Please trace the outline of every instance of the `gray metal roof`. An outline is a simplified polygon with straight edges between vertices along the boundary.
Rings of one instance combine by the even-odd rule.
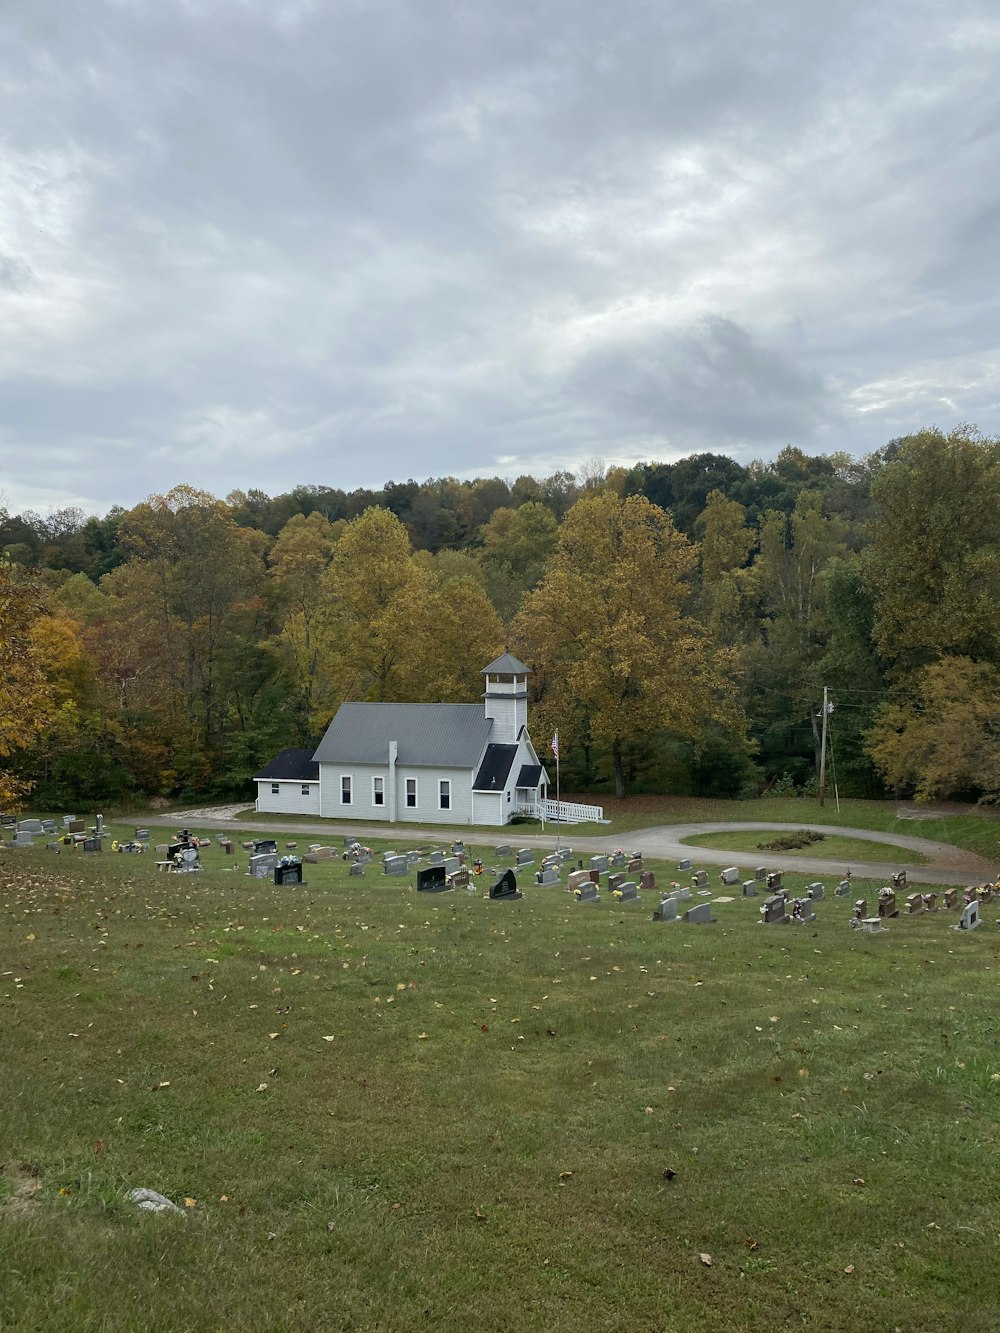
[[[389,741],[396,741],[398,748],[398,764],[422,767],[475,768],[489,739],[493,724],[478,704],[344,703],[337,712],[313,757],[319,763],[387,764]]]
[[[501,674],[524,675],[531,673],[531,668],[509,653],[507,651],[484,668],[481,674]]]

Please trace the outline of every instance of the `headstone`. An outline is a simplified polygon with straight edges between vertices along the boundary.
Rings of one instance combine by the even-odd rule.
[[[577,901],[582,902],[600,902],[600,896],[597,889],[597,885],[593,881],[589,880],[583,883],[574,891],[574,895]]]
[[[19,821],[16,832],[21,833],[40,834],[44,831],[41,820],[30,818]]]
[[[946,910],[954,910],[958,904],[958,895],[959,891],[956,887],[944,890],[944,902]]]
[[[762,924],[786,924],[789,920],[786,910],[786,901],[782,895],[775,894],[766,899],[760,910]]]
[[[316,864],[333,860],[334,848],[327,846],[312,846],[304,858],[306,862]]]
[[[383,862],[390,859],[397,857],[399,855],[395,850],[383,851],[382,858]]]
[[[708,872],[704,870],[700,870],[695,872],[692,878],[692,887],[695,889],[707,889],[709,885],[709,881]]]
[[[289,858],[287,863],[280,863],[273,869],[274,882],[275,886],[292,885],[303,885],[303,866],[299,858]]]
[[[720,877],[722,884],[727,885],[734,885],[740,882],[740,873],[737,867],[730,867],[722,870]]]
[[[445,892],[449,887],[444,865],[431,865],[418,869],[416,877],[416,887],[418,892]]]
[[[636,882],[632,881],[626,881],[619,886],[614,892],[614,896],[615,900],[624,904],[638,902],[639,898]]]
[[[750,897],[757,896],[757,882],[754,878],[743,882],[742,887],[742,893],[744,897]]]
[[[711,904],[707,903],[699,903],[688,909],[684,914],[684,920],[689,924],[703,924],[711,922]]]
[[[516,858],[516,862],[517,866],[531,865],[534,861],[534,853],[532,849],[528,848],[522,848],[517,851]]]
[[[102,814],[97,814],[95,832],[97,837],[103,836],[104,830],[104,819]]]
[[[582,870],[571,871],[568,877],[567,888],[568,892],[573,892],[585,882],[591,882],[589,872]]]
[[[31,847],[34,845],[33,840],[33,832],[26,830],[18,829],[11,845],[15,847]]]
[[[987,903],[991,901],[993,896],[994,890],[992,885],[988,883],[980,887],[978,896],[981,903]]]
[[[501,844],[495,848],[495,856],[499,859],[508,858],[513,854],[513,850],[511,846],[506,844]]]
[[[676,898],[668,894],[663,894],[659,904],[652,914],[653,921],[675,921],[678,919],[677,912],[677,902]]]
[[[764,883],[767,878],[767,872],[766,867],[760,866],[755,868],[755,878],[758,883]]]
[[[44,819],[40,821],[42,830],[45,833],[50,835],[55,834],[57,830],[57,826],[54,820],[50,819]]]
[[[75,822],[77,822],[77,816],[68,814],[63,816],[62,821],[64,830],[71,833],[70,825]]]
[[[234,843],[229,839],[225,839],[220,844],[224,854],[228,856],[234,855],[235,848],[234,847]]]
[[[560,877],[559,870],[555,867],[549,867],[538,870],[535,874],[535,884],[539,886],[545,886],[558,885],[560,882]]]
[[[852,890],[851,880],[845,879],[838,883],[835,892],[836,896],[840,897],[845,896],[849,896]]]
[[[685,858],[677,862],[677,870],[681,872],[690,871],[692,867],[692,864],[690,860]]]
[[[363,877],[365,868],[364,863],[360,861],[352,861],[349,866],[349,877]],[[309,860],[308,856],[304,859]]]
[[[455,889],[460,888],[468,888],[470,884],[470,874],[469,869],[463,866],[448,875],[448,882],[450,887]]]
[[[961,917],[957,925],[953,929],[961,931],[972,930],[978,927],[980,923],[979,908],[979,901],[973,901],[966,904],[962,912]]]
[[[643,871],[640,876],[640,887],[645,891],[652,891],[656,889],[655,872],[651,871]]]
[[[418,863],[421,858],[421,853],[415,850],[412,850],[406,853],[406,858],[408,865],[412,866]]]
[[[456,856],[465,853],[466,849],[463,841],[457,840],[451,845],[451,853]]]
[[[405,856],[395,855],[383,860],[383,874],[391,876],[406,876],[409,872],[409,861]]]
[[[513,870],[507,868],[496,878],[489,891],[489,900],[505,900],[509,901],[523,898],[523,894],[517,887],[517,882]]]
[[[687,901],[691,900],[693,896],[692,891],[688,888],[680,885],[675,892],[675,895],[679,901]]]
[[[431,866],[438,866],[444,864],[444,854],[439,850],[434,850],[429,854],[428,863]]]
[[[358,836],[352,833],[350,834],[343,835],[343,844],[345,848],[349,848],[360,843]]]
[[[813,902],[818,901],[823,899],[825,894],[825,889],[822,882],[814,882],[806,886],[808,896]]]
[[[621,849],[613,851],[608,860],[609,868],[621,868],[625,866],[627,861],[626,854]]]
[[[918,892],[915,892],[906,896],[907,913],[909,916],[922,914],[924,907],[922,895]]]
[[[249,860],[249,875],[256,878],[266,879],[272,876],[278,864],[278,858],[276,853],[258,853],[251,856]]]
[[[606,873],[593,867],[588,873],[588,878],[591,883],[599,886],[602,873]]]
[[[937,912],[937,894],[933,892],[922,895],[923,907],[926,912]]]
[[[277,840],[273,839],[254,839],[252,843],[252,850],[254,855],[277,853]]]
[[[870,934],[883,933],[887,929],[883,926],[881,917],[876,916],[863,919],[860,923],[864,934]]]
[[[100,853],[102,850],[102,838],[98,836],[94,837],[85,838],[82,843],[82,848],[84,852],[95,852]]]
[[[898,892],[906,891],[907,885],[907,871],[903,869],[892,874],[891,879],[891,884],[893,889]]]
[[[603,854],[599,854],[590,858],[590,869],[604,872],[608,871],[609,866],[609,861],[607,855]]]
[[[561,862],[566,862],[572,859],[573,853],[572,848],[567,848],[559,849],[556,854]]]
[[[631,854],[626,867],[627,873],[632,874],[640,874],[643,869],[643,855],[640,851]]]
[[[795,897],[792,904],[792,911],[791,915],[792,921],[802,923],[811,922],[816,920],[815,914],[812,907],[812,900],[809,898],[800,899]]]
[[[625,881],[625,875],[621,873],[609,874],[607,884],[608,889],[613,892],[619,888]]]
[[[547,869],[561,864],[561,860],[558,854],[552,853],[545,856],[540,863],[542,869]]]
[[[150,831],[146,828],[141,828],[137,827],[135,830],[135,840],[141,842],[145,843],[150,841]],[[224,835],[220,837],[220,844],[230,840]]]
[[[783,872],[779,870],[766,873],[766,887],[773,892],[782,888],[782,882]]]
[[[885,919],[897,917],[899,914],[896,904],[895,894],[891,888],[884,887],[879,890],[878,901],[878,916]]]
[[[66,826],[69,834],[83,834],[85,831],[85,823],[82,819],[72,818]]]

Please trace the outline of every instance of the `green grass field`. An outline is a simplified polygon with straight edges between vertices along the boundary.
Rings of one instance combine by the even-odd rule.
[[[925,865],[928,858],[921,853],[911,850],[902,851],[887,844],[829,834],[821,840],[783,854],[836,858],[844,861],[845,865],[865,862],[892,862],[897,860],[910,866]],[[759,850],[759,843],[768,843],[781,836],[773,831],[752,828],[745,831],[722,832],[685,837],[682,842],[694,846],[703,846],[740,853],[748,860],[767,860],[769,853]]]
[[[850,932],[848,899],[824,898],[814,926],[760,927],[756,899],[717,904],[712,926],[652,923],[652,893],[635,907],[575,904],[561,889],[527,889],[521,903],[487,903],[478,892],[419,896],[397,878],[348,879],[342,863],[307,867],[308,887],[290,890],[247,878],[213,845],[201,876],[157,874],[151,857],[7,851],[0,858],[4,910],[0,927],[0,1328],[90,1330],[570,1330],[948,1330],[987,1331],[999,1326],[998,1217],[992,1166],[1000,1107],[1000,1030],[994,1017],[1000,905],[986,906],[980,930],[958,936],[953,912],[895,921],[881,938]],[[137,1185],[159,1190],[185,1207],[186,1217],[139,1215],[124,1196]],[[676,873],[652,862],[661,884]]]

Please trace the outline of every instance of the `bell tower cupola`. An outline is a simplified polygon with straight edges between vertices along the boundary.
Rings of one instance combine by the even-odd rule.
[[[507,651],[483,669],[486,685],[484,696],[486,717],[493,720],[491,743],[515,744],[522,728],[527,727],[527,678],[532,670]]]

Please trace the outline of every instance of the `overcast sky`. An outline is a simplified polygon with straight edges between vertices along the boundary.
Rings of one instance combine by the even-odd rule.
[[[918,426],[973,421],[989,435],[1000,431],[1000,78],[1000,9],[984,0],[768,0],[168,0],[3,0],[0,32],[0,502],[12,510],[78,504],[91,513],[187,482],[223,496],[235,488],[282,492],[301,482],[351,488],[410,477],[545,474],[594,458],[629,463],[713,450],[746,462],[794,443],[808,452],[867,452]]]

